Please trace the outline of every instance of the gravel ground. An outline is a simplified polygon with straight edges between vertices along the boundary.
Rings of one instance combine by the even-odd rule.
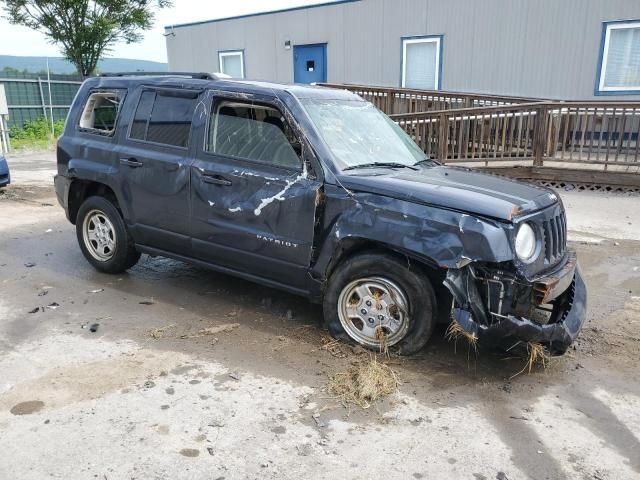
[[[483,350],[476,354],[444,341],[444,329],[438,329],[426,349],[416,357],[388,361],[402,382],[398,392],[366,410],[345,406],[326,392],[328,377],[369,356],[361,350],[327,343],[327,334],[318,327],[321,309],[297,297],[167,259],[145,257],[129,273],[113,277],[95,272],[81,256],[73,230],[54,198],[51,179],[55,165],[52,151],[9,157],[14,183],[0,197],[0,479],[129,479],[396,478],[471,479],[640,479],[640,260],[640,196],[560,191],[568,210],[571,246],[577,249],[590,291],[589,320],[575,347],[565,357],[553,359],[548,369],[512,377],[523,368],[523,360],[504,358]]]

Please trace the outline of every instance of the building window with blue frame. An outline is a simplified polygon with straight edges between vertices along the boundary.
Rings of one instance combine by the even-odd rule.
[[[618,22],[605,22],[603,28],[603,34],[600,58],[600,67],[596,90],[596,95],[619,94],[640,94],[640,21],[620,21]]]
[[[402,52],[401,85],[404,88],[408,88],[432,90],[437,90],[441,88],[442,44],[442,35],[436,35],[434,36],[402,37]]]
[[[228,51],[221,51],[218,53],[219,59],[219,72],[225,74],[233,78],[241,79],[245,78],[244,55],[244,50],[230,50]]]

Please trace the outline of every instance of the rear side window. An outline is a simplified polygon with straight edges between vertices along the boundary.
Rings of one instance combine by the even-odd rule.
[[[197,92],[184,91],[144,90],[141,95],[134,117],[130,131],[129,138],[161,144],[186,148],[189,144],[192,118],[197,98]]]
[[[101,135],[110,136],[114,133],[123,94],[122,92],[112,91],[98,91],[90,93],[82,113],[79,124],[80,129],[84,131]]]
[[[270,106],[227,101],[214,103],[206,148],[209,152],[222,155],[246,159],[285,168],[299,169],[301,165],[300,156],[300,144],[290,126],[280,111]]]

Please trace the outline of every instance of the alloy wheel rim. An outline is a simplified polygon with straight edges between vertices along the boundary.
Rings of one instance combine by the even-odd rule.
[[[401,288],[390,280],[380,277],[368,277],[352,281],[342,289],[338,301],[338,311],[339,319],[344,330],[352,339],[361,344],[372,347],[392,346],[403,339],[409,327],[409,306],[406,296]]]
[[[83,223],[83,239],[86,247],[89,252],[96,260],[104,262],[110,260],[115,253],[117,239],[113,225],[105,213],[99,210],[91,210],[85,217]]]

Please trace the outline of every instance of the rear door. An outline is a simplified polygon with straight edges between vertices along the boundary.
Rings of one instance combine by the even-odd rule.
[[[309,175],[303,166],[301,137],[297,128],[285,119],[283,105],[274,98],[254,95],[234,97],[213,95],[208,123],[203,129],[203,140],[191,170],[193,252],[196,257],[243,272],[304,290],[310,259],[314,230],[316,196],[321,183]]]
[[[118,168],[122,183],[122,191],[129,215],[130,227],[137,243],[186,255],[190,252],[189,228],[190,198],[190,167],[193,161],[191,138],[192,119],[200,91],[194,90],[142,87],[134,97],[135,106],[133,115],[121,145]]]

